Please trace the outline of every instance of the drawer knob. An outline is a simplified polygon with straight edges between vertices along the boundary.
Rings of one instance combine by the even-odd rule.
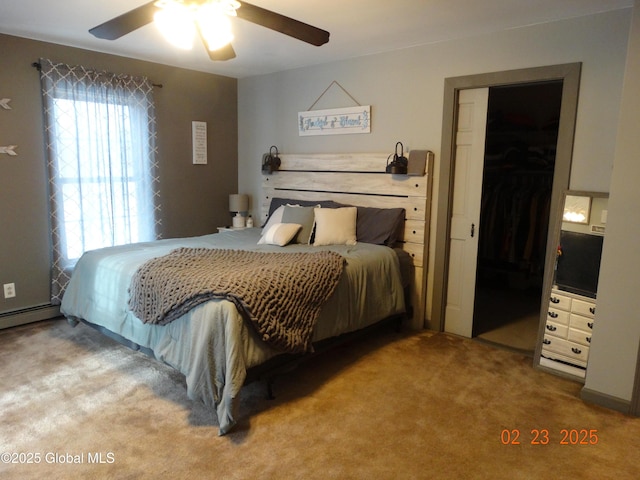
[[[588,322],[587,325],[590,329],[594,329],[593,328],[594,323],[592,322]]]
[[[551,344],[551,341],[547,339],[544,339],[543,342],[543,344],[547,345]]]
[[[550,331],[554,332],[558,329],[555,326],[551,325],[546,325],[546,329]]]
[[[558,316],[559,315],[555,312],[549,311],[548,313],[549,317],[553,318],[557,318]]]
[[[590,307],[589,310],[591,314],[595,315],[595,307]]]
[[[551,303],[557,304],[560,303],[560,299],[556,297],[551,297],[550,299]]]
[[[585,337],[587,342],[590,343],[591,341],[591,337]]]
[[[573,348],[571,349],[573,353],[577,354],[581,354],[582,353],[581,349],[575,347],[571,347]]]

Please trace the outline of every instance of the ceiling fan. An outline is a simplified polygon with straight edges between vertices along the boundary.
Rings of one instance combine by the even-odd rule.
[[[321,46],[329,41],[329,32],[294,19],[243,1],[231,0],[154,0],[90,29],[89,32],[99,39],[115,40],[154,21],[169,40],[174,37],[174,45],[184,41],[183,30],[190,39],[188,43],[190,49],[193,36],[197,33],[205,45],[210,58],[215,61],[222,61],[235,58],[236,54],[230,42],[233,38],[229,21],[229,16],[236,16],[242,19],[284,34],[315,46]]]

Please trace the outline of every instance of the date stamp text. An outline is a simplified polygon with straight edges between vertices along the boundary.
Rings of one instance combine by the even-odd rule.
[[[577,429],[565,428],[557,430],[553,430],[545,428],[535,428],[524,430],[517,428],[512,429],[502,429],[500,436],[500,440],[503,445],[510,445],[514,446],[526,444],[531,445],[549,445],[553,444],[571,446],[597,445],[599,441],[599,434],[597,429]]]

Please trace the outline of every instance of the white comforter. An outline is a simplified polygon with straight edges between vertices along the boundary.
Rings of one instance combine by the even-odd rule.
[[[213,300],[199,306],[182,317],[165,326],[145,324],[128,311],[128,290],[131,278],[139,266],[149,259],[167,254],[177,247],[231,248],[264,251],[306,251],[321,248],[337,251],[348,261],[336,291],[323,308],[314,333],[314,341],[363,328],[387,317],[404,312],[403,292],[397,257],[392,249],[382,246],[360,243],[354,246],[317,247],[298,245],[283,247],[257,245],[260,229],[247,229],[199,237],[165,240],[96,250],[85,253],[77,264],[62,301],[61,312],[71,320],[81,319],[105,328],[141,346],[152,350],[157,359],[164,361],[185,375],[189,399],[202,401],[217,411],[220,435],[227,433],[237,422],[237,398],[246,377],[246,370],[264,362],[278,353],[258,339],[252,327],[244,321],[233,304],[226,300]]]

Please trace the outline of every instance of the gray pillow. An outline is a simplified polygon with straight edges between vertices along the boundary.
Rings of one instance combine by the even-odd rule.
[[[282,223],[289,223],[301,225],[301,228],[291,243],[309,244],[313,230],[314,224],[314,210],[315,206],[304,207],[300,206],[291,206],[285,205],[282,219]]]
[[[405,216],[405,210],[402,208],[387,208],[389,209],[357,206],[357,241],[362,242],[382,245],[393,246],[396,242],[400,233],[400,229],[403,224]]]
[[[357,241],[361,242],[392,246],[396,243],[400,233],[400,229],[404,223],[405,211],[403,208],[378,208],[357,206]],[[300,205],[306,207],[313,207],[319,205],[323,208],[338,208],[348,206],[331,200],[314,201],[289,199],[285,198],[274,197],[271,201],[269,211],[269,217],[279,206],[288,204],[295,205]],[[298,238],[303,238],[306,233],[302,231],[298,233]],[[313,220],[312,218],[311,235],[313,234]],[[311,243],[307,238],[307,243]]]
[[[323,208],[336,208],[344,206],[336,202],[329,200],[312,201],[308,200],[299,200],[275,197],[271,200],[269,208],[268,217],[269,219],[278,207],[289,204],[290,205],[296,205],[308,207],[315,207],[319,205]]]

